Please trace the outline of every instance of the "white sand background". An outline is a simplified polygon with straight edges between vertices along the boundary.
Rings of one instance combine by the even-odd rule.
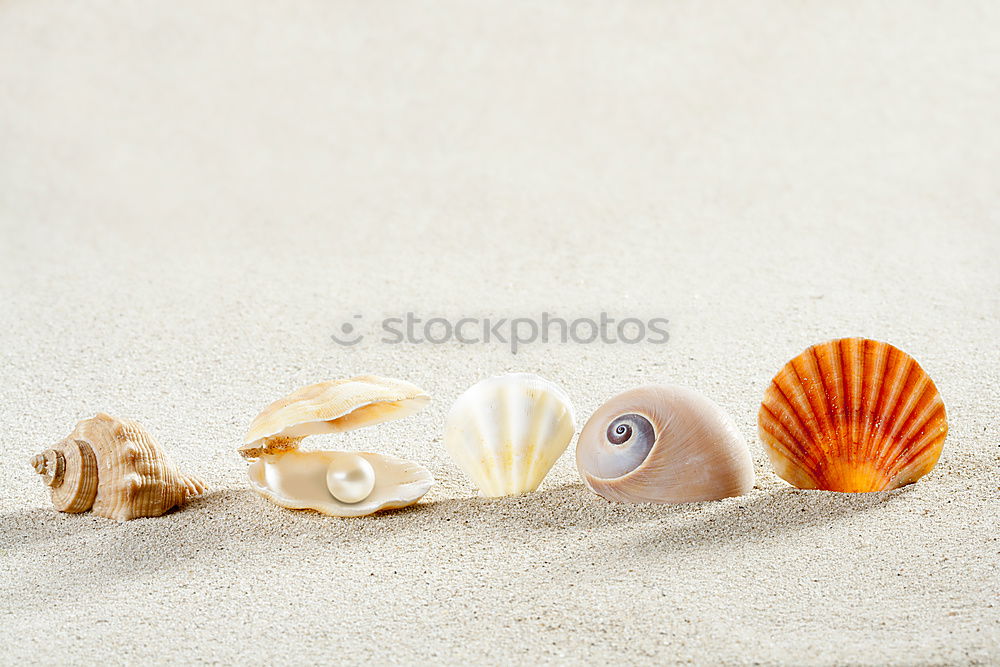
[[[1,0],[0,16],[0,663],[533,663],[996,664],[1000,659],[997,388],[1000,383],[1000,6],[994,2],[256,2],[73,2]],[[642,383],[675,381],[702,390],[732,413],[754,454],[758,485],[747,497],[687,506],[626,506],[587,493],[576,475],[572,445],[536,494],[497,501],[482,499],[442,448],[444,414],[461,391],[485,376],[509,371],[537,372],[566,387],[582,421],[609,396]],[[795,491],[772,473],[755,432],[762,390],[783,363],[812,343],[851,334],[888,340],[915,356],[936,381],[947,405],[951,430],[938,468],[920,482],[899,492],[855,495]],[[421,384],[436,398],[426,411],[397,423],[312,440],[310,447],[374,450],[416,459],[439,480],[417,508],[349,521],[274,507],[248,490],[236,445],[260,408],[301,384],[363,373],[393,375]],[[98,410],[139,419],[170,449],[181,468],[206,478],[212,492],[170,515],[120,524],[96,516],[56,514],[26,460]],[[666,345],[534,344],[513,355],[502,345],[393,345],[380,343],[379,320],[410,311],[422,317],[667,316],[671,338]],[[339,347],[329,338],[344,321],[358,322],[367,337],[354,348]]]

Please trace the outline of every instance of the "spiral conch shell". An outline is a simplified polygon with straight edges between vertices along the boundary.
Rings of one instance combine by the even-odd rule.
[[[239,451],[245,458],[256,459],[247,470],[251,486],[261,496],[278,505],[290,509],[310,509],[334,516],[363,516],[379,511],[413,505],[427,492],[434,481],[429,471],[416,463],[392,456],[369,452],[301,451],[298,446],[307,435],[342,432],[404,417],[420,410],[428,404],[430,397],[415,385],[399,380],[374,376],[362,376],[343,380],[318,383],[301,388],[268,406],[254,419]]]
[[[682,503],[713,500],[749,493],[754,483],[753,465],[747,445],[730,417],[713,401],[688,388],[670,385],[657,385],[634,389],[615,396],[599,408],[586,423],[579,438],[576,452],[578,470],[586,486],[596,493],[610,500],[632,503]]]
[[[947,432],[946,409],[932,380],[911,356],[886,343],[860,338],[843,338],[811,347],[782,367],[767,389],[758,415],[759,433],[772,464],[778,475],[796,487],[846,492],[867,492],[893,489],[916,481],[934,467],[941,453]]]
[[[121,521],[142,517],[159,516],[205,491],[206,487],[200,479],[180,473],[158,442],[137,422],[100,413],[94,417],[80,422],[69,436],[49,449],[31,459],[31,463],[49,487],[53,505],[59,511],[77,513],[91,510],[98,515]]]
[[[486,379],[472,386],[456,400],[447,417],[445,437],[445,445],[453,458],[473,480],[484,496],[496,497],[526,493],[534,491],[567,447],[575,431],[575,419],[572,406],[566,393],[555,384],[537,375],[516,373]]]

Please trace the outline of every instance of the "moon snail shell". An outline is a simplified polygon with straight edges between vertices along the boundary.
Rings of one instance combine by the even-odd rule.
[[[655,385],[630,390],[611,398],[594,413],[583,428],[577,444],[577,466],[583,481],[590,490],[609,500],[631,503],[683,503],[713,500],[746,494],[755,484],[752,460],[747,445],[730,417],[714,402],[691,389],[669,385]]]

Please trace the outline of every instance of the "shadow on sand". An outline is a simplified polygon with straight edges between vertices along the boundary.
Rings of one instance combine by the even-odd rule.
[[[566,530],[605,532],[609,529],[636,547],[640,543],[657,543],[664,546],[711,547],[724,543],[747,541],[766,541],[789,533],[833,524],[852,516],[881,510],[888,503],[900,501],[909,487],[890,492],[848,494],[787,488],[762,490],[756,489],[744,496],[717,501],[677,505],[631,505],[609,502],[591,493],[581,484],[568,484],[523,496],[499,499],[473,498],[449,499],[425,504],[421,510],[421,523],[427,520],[460,520],[469,526],[483,528],[487,533],[495,529],[509,538],[526,537],[539,531]]]
[[[432,501],[367,517],[340,519],[309,511],[293,511],[274,506],[247,489],[214,490],[163,516],[119,523],[88,513],[70,515],[39,507],[0,515],[0,550],[7,554],[72,550],[77,558],[104,564],[108,575],[134,577],[205,557],[208,550],[229,561],[246,554],[308,546],[314,540],[335,550],[346,541],[356,544],[369,538],[407,540],[448,523],[454,526],[454,541],[494,539],[513,543],[534,538],[539,532],[578,531],[584,541],[591,535],[606,542],[620,539],[625,545],[697,548],[712,548],[721,544],[746,541],[765,542],[795,531],[831,525],[853,515],[873,512],[903,498],[907,489],[881,493],[845,494],[790,489],[756,490],[745,496],[689,505],[628,505],[609,502],[588,492],[581,484],[567,484],[526,495],[499,499],[469,497]]]

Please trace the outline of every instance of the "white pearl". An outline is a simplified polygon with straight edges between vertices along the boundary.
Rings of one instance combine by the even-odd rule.
[[[347,452],[338,452],[329,465],[327,470],[326,481],[329,491],[337,500],[348,504],[360,502],[370,495],[375,485],[375,471],[371,464],[363,457]]]

